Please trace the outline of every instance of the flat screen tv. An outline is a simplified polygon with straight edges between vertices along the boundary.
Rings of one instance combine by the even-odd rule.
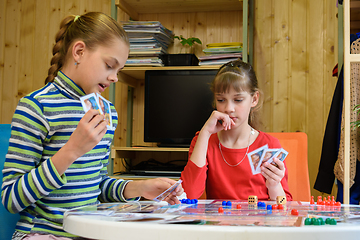
[[[210,84],[218,70],[149,70],[145,72],[145,98],[144,127],[144,142],[157,142],[159,147],[189,147],[190,143],[196,132],[200,130],[209,117],[213,109],[213,95],[210,89]]]

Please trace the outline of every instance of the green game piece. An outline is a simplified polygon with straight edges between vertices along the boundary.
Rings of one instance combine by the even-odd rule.
[[[330,220],[330,225],[337,225],[337,223],[336,219],[332,218]]]
[[[312,222],[311,218],[306,218],[305,221],[305,225],[312,225]]]
[[[325,222],[323,218],[318,218],[318,220],[319,220],[321,224],[319,225],[325,225]]]
[[[321,221],[317,218],[314,218],[315,220],[313,224],[314,225],[321,225]]]
[[[317,225],[316,222],[317,222],[316,218],[311,218],[311,221],[312,225]]]
[[[325,222],[326,224],[330,224],[330,220],[332,220],[330,218],[326,218]]]

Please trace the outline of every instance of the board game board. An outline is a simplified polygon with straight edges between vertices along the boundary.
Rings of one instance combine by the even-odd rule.
[[[294,201],[288,202],[281,207],[283,209],[271,209],[250,204],[246,201],[227,201],[226,206],[223,200],[200,200],[196,203],[189,204],[183,203],[171,206],[163,203],[150,202],[146,201],[119,203],[105,203],[89,206],[66,212],[64,218],[68,215],[89,215],[89,217],[97,217],[106,216],[106,220],[110,221],[129,222],[152,222],[162,224],[194,224],[240,226],[273,226],[296,227],[304,226],[305,219],[310,218],[320,218],[325,220],[329,218],[336,220],[336,223],[349,222],[360,223],[360,206],[356,205],[338,206],[328,206],[305,203]],[[266,206],[270,205],[273,206],[277,203],[273,201],[265,201]]]

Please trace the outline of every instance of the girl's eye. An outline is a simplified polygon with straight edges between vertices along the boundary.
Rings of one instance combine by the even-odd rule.
[[[242,99],[235,99],[235,102],[242,102],[244,100]]]
[[[108,64],[106,63],[107,68],[111,69],[112,67]]]
[[[216,101],[220,103],[224,101],[223,99],[217,99]]]

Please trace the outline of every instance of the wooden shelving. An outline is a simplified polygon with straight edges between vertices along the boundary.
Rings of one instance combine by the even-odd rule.
[[[155,1],[141,0],[136,1],[130,0],[116,0],[115,5],[125,12],[134,20],[138,20],[138,15],[148,13],[172,13],[195,12],[202,12],[225,11],[242,11],[243,8],[241,2],[243,1],[235,0],[225,0],[221,1],[217,0],[199,0],[195,1],[173,0],[159,0]]]
[[[114,158],[133,158],[137,151],[138,152],[185,152],[187,153],[189,149],[190,148],[172,148],[152,147],[116,147],[114,146],[111,151],[111,157]]]
[[[252,15],[248,12],[250,0],[193,0],[189,1],[179,0],[113,0],[113,7],[116,11],[112,11],[112,15],[119,16],[116,12],[121,10],[121,21],[127,14],[132,20],[149,21],[160,21],[163,26],[171,30],[177,35],[181,34],[185,36],[190,35],[198,37],[202,40],[203,44],[200,48],[195,50],[195,54],[199,55],[204,54],[202,50],[207,43],[222,42],[243,42],[243,47],[246,53],[243,57],[243,61],[248,61],[248,42],[252,40],[252,32],[248,33],[248,20]],[[149,145],[149,147],[122,147],[116,145],[112,147],[111,156],[112,159],[131,159],[134,164],[140,161],[152,158],[162,161],[171,160],[187,160],[188,148],[164,148],[150,147],[156,144],[146,143],[143,142],[143,115],[144,101],[143,97],[144,93],[143,84],[145,77],[145,71],[150,70],[210,70],[219,69],[219,65],[212,66],[193,66],[159,67],[125,67],[118,75],[118,80],[134,88],[128,96],[127,122],[132,122],[132,129],[124,128],[120,131],[126,132],[126,139],[132,139],[130,146],[145,146]],[[169,47],[168,52],[173,53],[181,52],[179,45]],[[109,99],[116,104],[116,95],[115,90],[110,90]],[[121,171],[122,164],[118,161],[114,161],[114,170]],[[252,51],[249,49],[250,57]],[[129,112],[129,105],[131,109]]]
[[[139,80],[145,79],[145,71],[150,70],[214,70],[219,69],[220,65],[214,65],[210,66],[181,66],[173,67],[175,66],[163,67],[126,67],[120,72],[119,77],[119,81],[121,81],[131,86],[136,87],[133,85],[136,85],[136,81]]]

